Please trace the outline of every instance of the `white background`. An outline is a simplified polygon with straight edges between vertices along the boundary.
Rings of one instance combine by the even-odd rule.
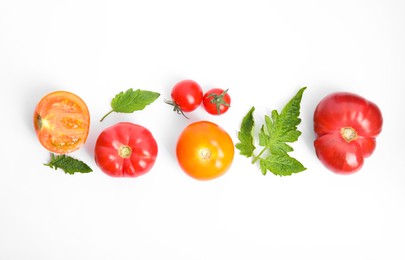
[[[405,259],[405,154],[404,150],[405,24],[405,1],[384,0],[376,1],[292,1],[230,1],[208,0],[201,1],[47,0],[0,0],[0,85],[3,93],[1,98],[0,259],[177,259]],[[254,104],[257,125],[273,109],[279,109],[303,86],[308,86],[302,101],[300,129],[303,133],[291,154],[309,169],[292,177],[263,176],[258,168],[236,152],[232,168],[221,178],[207,182],[196,181],[183,173],[177,164],[174,152],[177,136],[185,125],[198,120],[209,120],[220,124],[237,143],[237,132],[243,116]],[[321,97],[336,91],[352,91],[376,102],[384,116],[383,131],[377,140],[377,149],[358,173],[346,177],[332,173],[317,160],[313,147],[312,114]],[[49,160],[49,154],[39,143],[33,130],[32,115],[35,106],[42,96],[54,90],[68,90],[81,96],[88,105],[92,117],[89,138],[84,147],[71,155],[88,163],[95,172],[70,176],[41,165]],[[159,154],[154,168],[146,175],[133,179],[114,179],[102,173],[93,162],[93,150],[96,138],[103,129],[119,121],[129,121],[143,125],[151,130],[159,145]],[[232,98],[232,108],[222,117],[210,116],[201,108],[190,114],[190,121],[177,115],[163,102],[176,82],[187,77],[199,82],[205,91],[212,87],[228,88]],[[107,112],[112,96],[129,88],[154,90],[162,96],[143,111],[132,114],[113,114],[100,124],[99,119]]]

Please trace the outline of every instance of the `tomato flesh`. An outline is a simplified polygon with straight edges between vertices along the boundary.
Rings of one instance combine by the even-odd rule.
[[[367,100],[360,96],[355,94],[343,92],[338,92],[327,96],[319,102],[314,113],[314,129],[316,136],[314,143],[316,153],[321,162],[332,171],[337,173],[348,174],[356,172],[363,166],[364,160],[372,154],[376,146],[376,138],[382,130],[383,119],[381,112],[376,104]]]
[[[150,171],[156,160],[158,152],[158,145],[152,134],[149,130],[142,126],[127,122],[121,122],[105,129],[99,136],[96,142],[95,149],[95,160],[100,169],[109,176],[116,177],[135,177],[140,176]]]
[[[231,138],[226,131],[214,123],[207,121],[199,121],[189,125],[183,130],[178,139],[176,150],[177,159],[180,166],[186,174],[198,180],[210,180],[221,176],[228,170],[232,163],[234,155],[234,146]]]
[[[80,148],[81,145],[85,143],[88,135],[90,123],[90,118],[89,111],[84,101],[79,97],[71,92],[63,91],[55,91],[44,96],[36,106],[33,117],[34,121],[34,127],[38,138],[41,144],[49,151],[60,154],[64,154],[72,152]]]

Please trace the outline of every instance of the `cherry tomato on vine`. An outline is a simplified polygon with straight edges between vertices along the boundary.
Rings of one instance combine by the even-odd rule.
[[[35,109],[33,117],[35,131],[40,142],[48,151],[60,154],[66,154],[74,151],[80,148],[86,141],[89,132],[90,120],[90,114],[85,102],[78,95],[65,91],[55,91],[46,95],[40,100]]]
[[[314,142],[316,153],[321,162],[332,171],[337,173],[346,174],[354,173],[360,169],[364,162],[364,158],[369,157],[375,149],[376,145],[376,138],[382,130],[383,119],[380,109],[373,103],[356,94],[340,92],[328,95],[318,104],[314,113],[314,130],[316,134],[316,139]]]
[[[203,97],[203,93],[202,89],[198,83],[192,80],[183,80],[179,82],[172,88],[171,95],[172,100],[165,102],[174,106],[174,111],[185,116],[183,112],[190,112],[195,110],[202,102]]]
[[[109,176],[116,177],[136,177],[144,174],[151,170],[156,160],[158,152],[158,145],[152,134],[149,130],[142,126],[127,122],[121,122],[105,129],[99,136],[96,142],[95,149],[95,160],[100,169]]]
[[[232,163],[234,156],[234,147],[232,139],[224,129],[214,123],[206,121],[198,121],[189,125],[183,130],[178,139],[176,149],[177,160],[180,166],[186,174],[198,180],[210,180],[218,177],[222,175],[228,170]]]
[[[213,88],[206,92],[203,97],[203,105],[206,111],[210,114],[215,115],[219,115],[223,114],[229,109],[231,101],[230,95],[228,94],[228,90],[229,89],[225,90],[218,88]]]

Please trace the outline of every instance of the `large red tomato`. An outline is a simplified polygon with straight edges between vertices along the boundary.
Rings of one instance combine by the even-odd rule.
[[[214,123],[206,121],[199,121],[188,125],[179,136],[176,149],[176,153],[179,164],[186,174],[194,178],[200,180],[210,180],[218,177],[224,174],[230,167],[234,157],[234,147],[232,139],[224,129]]]
[[[353,173],[359,170],[362,166],[365,158],[372,154],[376,146],[376,138],[382,129],[383,120],[381,112],[377,105],[356,94],[339,92],[331,94],[322,99],[316,108],[314,115],[314,129],[316,136],[314,144],[317,156],[325,166],[334,172],[344,174]]]
[[[100,134],[96,142],[95,149],[95,160],[97,164],[103,172],[113,177],[136,177],[146,173],[154,166],[158,151],[157,143],[152,134],[149,130],[142,126],[127,122],[121,122],[107,128]]]
[[[33,117],[34,121],[34,127],[38,138],[41,144],[49,151],[60,154],[64,154],[72,152],[80,148],[86,141],[89,132],[90,120],[90,114],[85,102],[78,96],[73,93],[65,91],[56,91],[47,94],[40,100],[35,109]]]

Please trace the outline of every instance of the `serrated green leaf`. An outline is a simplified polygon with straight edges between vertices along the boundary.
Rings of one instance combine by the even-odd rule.
[[[160,93],[144,90],[139,90],[141,89],[134,90],[131,88],[126,91],[118,93],[111,101],[111,106],[112,110],[105,115],[100,121],[101,121],[112,112],[123,113],[132,113],[136,111],[142,110],[148,105],[154,102],[160,95]]]
[[[279,136],[278,141],[281,142],[293,142],[297,141],[299,137],[301,134],[301,132],[297,130],[291,130],[289,131],[284,133],[283,135]]]
[[[115,112],[126,113],[131,113],[138,110],[142,110],[148,105],[155,101],[160,95],[159,93],[150,91],[137,89],[135,91],[131,88],[125,92],[121,92],[114,97],[111,102],[111,107]]]
[[[269,146],[270,142],[270,139],[268,133],[266,133],[266,131],[264,127],[264,125],[263,125],[260,130],[258,135],[259,137],[259,145],[262,146],[266,147]]]
[[[254,146],[253,139],[252,130],[253,132],[254,122],[253,113],[255,109],[253,106],[248,113],[245,116],[242,121],[240,130],[238,133],[238,138],[240,142],[235,145],[235,147],[239,150],[241,155],[243,155],[247,157],[251,157],[256,147]]]
[[[281,122],[280,126],[280,135],[278,136],[282,136],[291,131],[292,131],[296,130],[298,125],[301,123],[301,119],[299,118],[300,112],[300,105],[302,98],[303,92],[305,91],[306,87],[302,87],[297,93],[285,106],[281,112],[279,118]]]
[[[266,164],[265,160],[259,160],[259,163],[260,169],[263,175],[266,175],[267,171]]]
[[[72,175],[77,172],[82,173],[87,173],[92,172],[92,170],[88,165],[81,161],[65,155],[59,155],[51,154],[51,160],[49,163],[45,164],[44,165],[56,170],[60,168],[61,169],[67,174],[71,174]]]
[[[264,147],[258,155],[253,155],[253,150],[249,151],[253,157],[252,163],[259,161],[261,172],[265,175],[267,171],[271,171],[273,174],[283,176],[290,175],[294,173],[303,171],[305,168],[300,162],[288,155],[288,153],[295,150],[288,144],[297,141],[301,133],[297,128],[301,121],[299,117],[300,113],[300,104],[305,87],[302,87],[296,94],[284,107],[280,113],[276,110],[272,110],[271,115],[265,115],[265,121],[260,130],[258,135],[259,141],[259,145]],[[249,122],[253,120],[253,118],[249,118]],[[248,114],[247,116],[252,117],[254,116]],[[250,135],[252,135],[250,130]]]
[[[306,170],[306,169],[299,161],[294,158],[293,158],[286,154],[281,155],[277,155],[271,154],[268,156],[263,160],[261,160],[263,164],[264,165],[260,167],[263,167],[270,171],[274,174],[280,176],[287,176]]]
[[[270,144],[271,148],[270,153],[276,155],[283,155],[289,152],[290,152],[294,151],[292,147],[289,145],[285,143],[281,142],[274,142]]]

